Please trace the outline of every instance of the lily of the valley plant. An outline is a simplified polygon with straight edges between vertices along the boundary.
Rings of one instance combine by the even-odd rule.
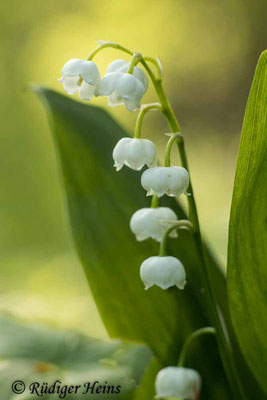
[[[85,60],[71,59],[62,67],[62,76],[59,80],[69,95],[78,92],[80,97],[85,100],[90,100],[95,96],[106,96],[110,106],[123,105],[128,111],[132,112],[139,109],[133,138],[125,137],[118,142],[113,150],[114,166],[118,172],[125,166],[137,171],[146,168],[141,176],[140,183],[146,192],[146,196],[151,196],[151,208],[142,208],[135,211],[130,220],[130,228],[138,241],[142,241],[151,238],[160,243],[158,255],[153,254],[140,265],[140,276],[146,290],[155,285],[164,290],[174,287],[186,290],[186,268],[179,259],[166,254],[166,244],[169,239],[180,241],[177,230],[184,229],[194,236],[198,246],[202,249],[202,243],[196,207],[185,148],[184,138],[177,120],[162,86],[163,72],[160,60],[149,57],[145,57],[113,42],[105,42],[101,41],[96,49],[92,51]],[[216,307],[207,269],[201,272],[205,281],[208,294],[207,298],[211,307],[216,328],[203,328],[193,333],[184,344],[176,366],[170,366],[160,370],[155,380],[156,398],[170,398],[198,400],[201,388],[201,378],[198,372],[185,365],[186,361],[186,355],[190,343],[201,335],[215,333],[220,346],[224,347],[224,334],[216,327],[221,326],[219,313]],[[141,135],[144,116],[152,110],[157,110],[163,114],[167,120],[171,131],[166,146],[164,166],[157,164],[157,150],[154,143]],[[160,197],[165,196],[178,197],[185,194],[188,200],[189,220],[179,220],[173,209],[160,206]],[[93,60],[97,54],[106,48],[114,48],[124,53],[127,59],[113,60],[107,69],[105,76],[101,78],[97,65]],[[160,102],[140,105],[148,87],[149,77]],[[171,165],[171,152],[173,144],[177,145],[182,165]],[[230,374],[236,374],[233,369]]]

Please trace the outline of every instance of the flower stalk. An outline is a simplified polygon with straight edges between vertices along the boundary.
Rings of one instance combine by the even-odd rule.
[[[159,203],[159,199],[158,196],[154,195],[153,197],[152,195],[151,204],[151,208],[157,208]]]
[[[91,60],[102,50],[106,48],[113,48],[121,51],[130,55],[131,55],[135,54],[130,50],[125,47],[122,46],[115,42],[105,41],[99,41],[99,46],[98,46],[92,51],[91,51],[86,60]]]
[[[178,132],[178,133],[167,134],[165,135],[170,136],[170,138],[167,144],[165,154],[165,160],[164,164],[167,168],[168,167],[171,165],[171,158],[170,160],[171,155],[171,151],[173,143],[175,142],[179,143],[184,141],[182,134]]]
[[[160,221],[163,223],[171,223],[174,225],[169,228],[166,231],[163,237],[160,245],[159,256],[165,256],[166,254],[167,238],[168,240],[169,235],[173,230],[178,229],[185,229],[191,232],[194,232],[194,227],[190,221],[186,220],[180,220],[178,221]]]
[[[134,70],[134,68],[138,62],[139,61],[143,58],[142,57],[141,53],[136,53],[138,52],[134,53],[133,57],[132,58],[127,72],[128,74],[132,74]]]
[[[134,138],[140,138],[141,136],[141,131],[144,117],[149,111],[153,110],[157,110],[161,111],[162,109],[160,103],[151,103],[142,106],[137,117],[136,122],[134,134]]]
[[[197,330],[190,335],[185,342],[182,348],[179,359],[177,365],[179,367],[183,367],[185,364],[186,357],[188,353],[190,347],[193,342],[201,336],[210,334],[215,335],[216,335],[216,332],[214,328],[212,327],[205,327]]]
[[[157,75],[156,79],[159,81],[161,81],[163,77],[163,67],[161,62],[159,58],[157,57],[156,59],[152,57],[143,57],[143,59],[145,62],[149,62],[153,64],[156,67],[157,71]]]

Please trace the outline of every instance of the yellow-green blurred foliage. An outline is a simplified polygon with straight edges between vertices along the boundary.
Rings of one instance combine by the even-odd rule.
[[[266,45],[266,1],[218,0],[131,0],[11,0],[1,2],[1,54],[0,58],[1,102],[0,177],[1,185],[0,208],[1,283],[0,298],[1,310],[6,310],[29,318],[46,319],[62,325],[77,326],[88,334],[104,336],[105,331],[100,320],[72,246],[53,144],[44,112],[34,95],[23,90],[30,82],[37,82],[61,91],[61,86],[57,81],[62,66],[70,57],[84,58],[95,45],[95,39],[111,40],[147,55],[160,56],[165,69],[165,85],[186,137],[193,181],[204,232],[221,261],[226,262],[227,228],[238,142],[243,114],[254,69],[259,55]],[[147,116],[143,132],[163,146],[166,141],[166,124],[158,113]],[[130,115],[123,108],[109,109],[128,129],[132,129],[136,113]],[[107,50],[96,57],[102,73],[110,60],[123,57],[112,50]],[[155,101],[154,92],[150,89],[144,100]],[[95,99],[93,103],[106,106],[106,99]]]

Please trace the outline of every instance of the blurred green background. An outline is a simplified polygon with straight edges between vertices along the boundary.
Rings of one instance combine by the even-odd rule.
[[[96,44],[97,39],[111,40],[147,55],[160,56],[165,69],[165,86],[178,117],[187,142],[192,177],[204,233],[221,262],[225,266],[227,241],[227,229],[236,159],[243,114],[256,63],[260,53],[266,46],[266,22],[267,4],[265,0],[250,1],[234,0],[217,1],[141,0],[130,1],[114,0],[12,0],[1,2],[1,40],[0,75],[2,95],[1,107],[0,172],[1,187],[0,206],[0,261],[1,265],[0,290],[0,310],[13,313],[31,320],[45,320],[61,326],[73,326],[93,336],[105,337],[106,333],[98,314],[72,245],[60,176],[57,166],[55,151],[44,111],[33,94],[24,90],[29,83],[37,82],[62,91],[61,85],[57,82],[63,65],[69,58],[84,58]],[[146,118],[143,134],[154,139],[161,148],[166,142],[167,125],[159,114],[153,113]],[[108,110],[130,130],[133,128],[136,115],[119,108]],[[97,56],[96,60],[102,73],[112,59],[125,57],[113,50],[107,50]],[[144,98],[145,102],[156,101],[151,88]],[[93,103],[106,107],[106,100],[97,98]]]

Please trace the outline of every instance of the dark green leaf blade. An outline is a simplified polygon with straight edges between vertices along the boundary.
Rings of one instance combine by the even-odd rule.
[[[83,399],[87,396],[82,394],[87,388],[82,386],[88,382],[100,381],[96,385],[104,385],[106,381],[109,386],[121,385],[121,393],[115,397],[124,400],[132,399],[136,390],[141,382],[145,371],[154,358],[151,352],[145,345],[126,343],[119,341],[105,341],[86,337],[73,331],[61,330],[41,325],[34,325],[15,320],[9,317],[0,316],[0,357],[2,361],[0,372],[0,384],[1,400],[11,400],[15,396],[11,389],[12,381],[21,380],[25,383],[27,389],[21,397],[24,400],[38,397],[29,391],[29,385],[34,382],[42,383],[46,382],[51,385],[58,380],[62,382],[61,386],[68,385],[82,385],[76,394],[68,394],[67,399]],[[93,399],[100,398],[113,398],[112,394],[96,393],[89,392],[88,396]],[[41,398],[53,399],[59,396],[51,394]]]
[[[229,232],[228,263],[228,287],[230,310],[237,338],[240,344],[243,354],[258,380],[267,394],[267,382],[266,378],[267,362],[267,342],[266,338],[267,326],[267,193],[267,126],[266,122],[267,102],[267,50],[261,56],[258,64],[250,93],[243,124],[233,196]]]
[[[105,111],[97,107],[81,104],[50,90],[39,88],[38,93],[48,104],[52,128],[61,160],[72,231],[81,260],[100,313],[110,335],[147,343],[163,364],[172,364],[176,362],[182,344],[188,334],[201,326],[209,324],[208,311],[205,307],[205,294],[202,289],[199,271],[203,265],[193,238],[187,233],[180,233],[179,242],[173,241],[169,244],[170,253],[178,256],[185,265],[188,275],[188,284],[184,292],[173,289],[163,291],[155,287],[145,292],[139,277],[139,266],[144,259],[158,253],[158,246],[152,241],[137,243],[129,229],[129,221],[133,212],[149,204],[140,183],[140,174],[125,168],[117,174],[112,165],[112,150],[119,139],[127,134]],[[230,396],[215,341],[211,339],[206,347],[198,346],[198,352],[190,361],[206,378],[202,395],[217,399],[229,399]],[[217,301],[223,313],[227,315],[226,304],[225,278],[213,259],[209,256],[210,267],[212,270]],[[165,197],[160,204],[172,206],[180,217],[184,218],[184,213],[177,202]],[[207,358],[207,351],[214,356]]]

